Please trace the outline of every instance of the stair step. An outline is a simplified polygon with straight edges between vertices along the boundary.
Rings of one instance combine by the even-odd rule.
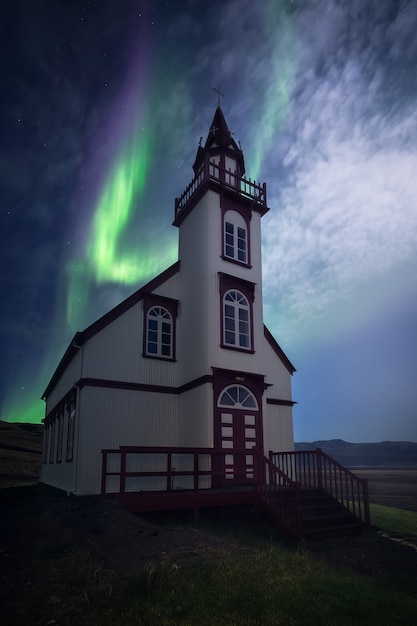
[[[334,526],[334,525],[321,526],[317,528],[303,528],[303,536],[308,539],[313,539],[328,538],[332,536],[360,533],[364,530],[364,526],[361,522],[357,521],[346,524]]]

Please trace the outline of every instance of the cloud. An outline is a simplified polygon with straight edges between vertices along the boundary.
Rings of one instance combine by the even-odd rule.
[[[361,316],[361,309],[380,306],[384,299],[381,291],[385,288],[385,300],[416,279],[411,269],[417,262],[417,179],[415,173],[417,166],[417,123],[414,104],[393,97],[398,91],[398,73],[395,64],[388,66],[380,63],[381,46],[386,42],[390,22],[372,26],[366,37],[360,15],[347,19],[340,7],[327,3],[325,27],[331,33],[316,43],[319,16],[311,14],[307,30],[308,11],[298,17],[301,57],[292,97],[292,106],[283,131],[284,141],[277,143],[269,166],[264,174],[268,182],[269,205],[274,209],[264,220],[264,273],[266,313],[281,336],[304,338],[314,325],[327,333],[329,320],[339,310],[339,324]],[[394,43],[390,40],[390,49],[383,52],[389,56]],[[350,22],[357,25],[356,31],[349,27]],[[353,298],[360,293],[364,300]]]

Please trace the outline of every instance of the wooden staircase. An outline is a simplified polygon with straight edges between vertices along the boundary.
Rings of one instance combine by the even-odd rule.
[[[364,527],[363,523],[340,503],[325,492],[317,488],[303,488],[300,493],[301,499],[301,525],[304,538],[321,536],[325,537],[356,532],[360,532]]]
[[[263,470],[266,475],[266,484],[261,485],[257,490],[262,509],[271,519],[296,538],[314,538],[348,534],[359,532],[370,525],[369,503],[367,481],[358,477],[319,449],[311,451],[271,453],[269,459],[264,458],[261,462],[264,466]]]

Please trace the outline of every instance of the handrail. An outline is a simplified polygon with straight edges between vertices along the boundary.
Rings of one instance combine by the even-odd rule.
[[[279,452],[270,452],[271,461],[295,480],[299,482],[302,487],[321,489],[339,502],[356,517],[368,526],[370,525],[370,518],[368,484],[366,479],[362,479],[318,448],[314,450]]]
[[[230,169],[225,169],[216,163],[211,161],[206,157],[203,166],[198,173],[187,186],[184,191],[179,197],[175,199],[175,217],[177,218],[185,208],[190,199],[203,183],[210,180],[214,182],[220,183],[224,186],[253,201],[266,209],[267,205],[266,196],[266,184],[257,182],[238,175]]]
[[[297,538],[301,538],[301,515],[300,484],[296,481],[292,479],[269,459],[262,454],[257,448],[251,449],[255,454],[256,463],[255,482],[255,488],[258,498],[265,501],[274,514],[275,520],[281,526],[290,534]]]

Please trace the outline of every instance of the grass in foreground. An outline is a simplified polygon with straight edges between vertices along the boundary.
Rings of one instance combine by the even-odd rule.
[[[255,556],[230,557],[216,562],[202,562],[181,566],[167,559],[158,564],[149,563],[145,569],[135,575],[122,578],[92,560],[87,553],[68,552],[68,537],[64,536],[60,550],[44,550],[35,556],[37,564],[54,571],[55,588],[40,589],[30,594],[23,594],[15,624],[49,623],[92,624],[126,626],[135,625],[247,625],[327,625],[331,626],[412,624],[417,622],[417,579],[398,576],[374,576],[333,569],[304,551],[272,541],[269,547],[263,546]],[[375,524],[388,533],[394,526],[398,531],[405,518],[408,537],[410,527],[407,512],[387,507],[377,507]],[[247,542],[244,532],[240,540]],[[415,518],[412,514],[412,530]]]
[[[384,532],[393,536],[401,536],[410,539],[417,539],[417,512],[376,504],[370,504],[371,520],[372,524]]]

